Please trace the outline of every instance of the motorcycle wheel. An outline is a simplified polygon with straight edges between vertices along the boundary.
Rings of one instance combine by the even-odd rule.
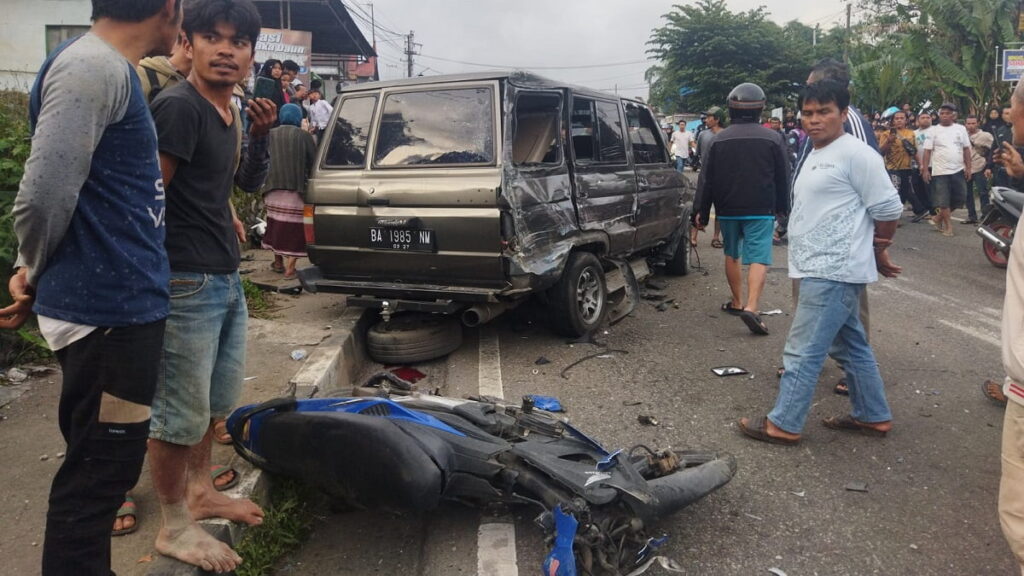
[[[986,257],[993,266],[1003,269],[1007,268],[1007,256],[997,249],[989,242],[983,240],[983,250]],[[1012,240],[1014,231],[1013,227],[1003,222],[998,222],[991,225],[991,229],[999,236],[1007,240]]]

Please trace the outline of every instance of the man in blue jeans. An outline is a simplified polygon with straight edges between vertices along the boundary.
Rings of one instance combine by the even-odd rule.
[[[814,146],[794,184],[794,205],[789,223],[790,245],[790,277],[800,280],[800,298],[784,351],[784,372],[775,406],[765,418],[739,420],[740,430],[749,437],[771,443],[791,445],[799,442],[816,384],[831,345],[846,373],[853,413],[823,420],[825,427],[884,437],[893,425],[878,367],[859,316],[859,299],[867,283],[876,281],[878,272],[892,278],[902,270],[890,262],[887,252],[903,208],[880,157],[872,148],[844,131],[843,124],[848,114],[849,94],[847,86],[827,79],[805,87],[800,102],[803,124]]]

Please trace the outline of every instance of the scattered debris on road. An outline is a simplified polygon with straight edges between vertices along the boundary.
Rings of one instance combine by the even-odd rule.
[[[845,490],[849,491],[862,492],[867,493],[868,489],[867,484],[863,482],[849,482],[844,486]]]
[[[716,375],[720,377],[728,376],[750,374],[747,370],[737,366],[723,366],[711,368],[711,371]]]
[[[570,364],[563,369],[560,374],[563,379],[568,379],[568,371],[585,361],[596,358],[602,357],[606,358],[613,354],[628,354],[627,350],[611,349],[586,356]]]
[[[540,356],[534,363],[536,365],[544,365],[549,364],[552,362],[544,356]]]
[[[640,424],[645,425],[654,426],[658,426],[659,422],[655,417],[649,415],[645,415],[641,414],[643,415],[638,415],[637,419]]]
[[[304,349],[296,349],[291,352],[290,356],[293,360],[298,361],[304,359],[307,355],[307,351]]]

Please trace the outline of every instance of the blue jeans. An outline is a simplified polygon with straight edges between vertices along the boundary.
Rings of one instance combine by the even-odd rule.
[[[170,314],[167,319],[159,376],[152,411],[150,437],[165,442],[188,446],[197,445],[208,429],[211,419],[226,417],[235,406],[244,378],[247,313],[245,298],[238,272],[222,275],[172,271],[170,283]]]
[[[817,382],[829,349],[833,347],[846,375],[852,407],[851,417],[859,421],[869,423],[891,421],[891,414],[885,395],[882,379],[859,317],[859,298],[866,286],[813,278],[805,278],[801,280],[799,302],[784,350],[784,372],[775,406],[767,417],[780,429],[798,435],[803,429]]]
[[[685,167],[686,157],[682,156],[675,156],[675,166],[677,171],[683,172]]]

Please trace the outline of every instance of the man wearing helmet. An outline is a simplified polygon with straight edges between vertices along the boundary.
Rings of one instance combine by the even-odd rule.
[[[759,313],[758,305],[771,261],[772,239],[775,216],[789,212],[789,163],[782,134],[758,125],[765,103],[765,95],[759,85],[744,83],[735,87],[728,97],[728,109],[731,125],[716,136],[706,151],[706,163],[700,174],[694,208],[693,224],[701,230],[708,222],[712,205],[716,212],[716,221],[720,222],[724,244],[726,273],[732,299],[721,306],[722,311],[739,316],[753,333],[765,335],[769,332]],[[741,255],[743,263],[748,265],[746,305],[742,303],[742,282]],[[737,159],[743,159],[744,170],[737,170]]]

